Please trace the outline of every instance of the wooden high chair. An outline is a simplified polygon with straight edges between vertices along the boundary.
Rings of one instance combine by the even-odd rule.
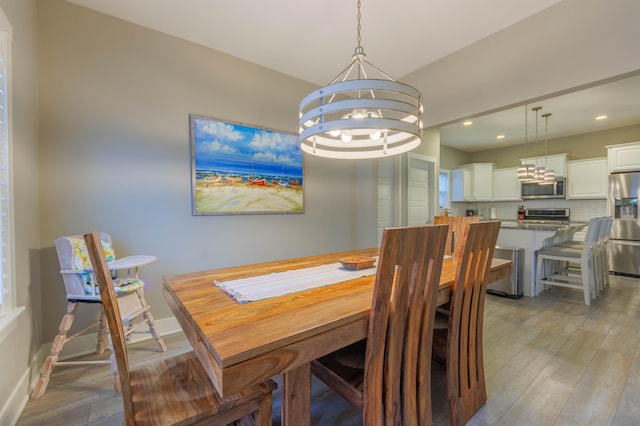
[[[107,329],[104,319],[104,312],[101,308],[98,321],[71,336],[67,336],[74,320],[76,312],[81,303],[101,303],[99,291],[94,279],[85,243],[81,235],[58,238],[55,243],[67,297],[67,310],[61,321],[58,332],[51,346],[49,355],[45,361],[39,378],[30,397],[36,399],[43,395],[46,390],[51,373],[56,366],[92,364],[109,364],[110,360],[86,361],[58,361],[59,355],[65,343],[92,330],[97,329],[97,340],[96,353],[100,354],[105,351]],[[155,326],[149,306],[144,297],[143,291],[144,283],[138,276],[138,268],[158,260],[155,256],[141,255],[131,256],[116,260],[109,234],[101,233],[100,240],[111,272],[122,315],[121,320],[127,327],[127,340],[141,326],[146,325],[150,334],[155,340],[158,351],[162,352],[166,351],[166,345]],[[119,383],[114,380],[114,390],[119,393]],[[117,271],[124,271],[124,276],[117,276]],[[116,365],[112,363],[112,369],[117,369]]]

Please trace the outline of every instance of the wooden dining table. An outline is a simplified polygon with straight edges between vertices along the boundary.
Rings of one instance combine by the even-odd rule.
[[[164,277],[163,293],[168,304],[177,319],[203,367],[220,395],[224,397],[240,391],[250,385],[281,374],[282,424],[299,426],[310,425],[310,361],[366,338],[375,274],[338,283],[252,302],[238,303],[216,285],[214,281],[226,281],[335,263],[341,258],[357,256],[378,256],[379,248],[366,249],[312,256],[174,275]],[[447,257],[443,263],[437,302],[441,306],[449,301],[455,278],[455,260]],[[490,283],[511,274],[511,261],[494,259],[491,268]]]

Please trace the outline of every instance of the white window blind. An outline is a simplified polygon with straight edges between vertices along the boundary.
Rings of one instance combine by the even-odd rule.
[[[0,317],[8,313],[13,307],[12,294],[15,290],[12,275],[12,217],[11,194],[11,149],[9,104],[10,106],[10,83],[9,78],[10,68],[11,28],[5,14],[0,9],[0,260]]]

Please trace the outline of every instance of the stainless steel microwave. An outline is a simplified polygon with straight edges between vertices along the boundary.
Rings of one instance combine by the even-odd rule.
[[[562,199],[566,198],[566,178],[562,177],[556,177],[554,184],[550,185],[539,185],[535,183],[521,183],[521,197],[523,200],[542,199]]]

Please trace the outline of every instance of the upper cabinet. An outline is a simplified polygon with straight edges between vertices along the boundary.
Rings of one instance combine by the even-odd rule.
[[[609,173],[617,172],[634,171],[640,170],[640,142],[629,143],[607,146],[608,152],[608,169]]]
[[[608,186],[607,158],[604,157],[600,158],[593,158],[581,160],[567,161],[567,198],[572,199],[590,199],[607,198]]]
[[[452,181],[451,200],[460,202],[463,201],[491,201],[493,198],[493,163],[474,163],[461,166],[459,169],[453,170],[451,177]]]
[[[517,167],[507,168],[495,169],[493,173],[494,200],[499,201],[519,201],[521,198],[521,185],[517,178]]]
[[[528,163],[535,164],[536,167],[544,167],[547,169],[554,170],[555,176],[567,177],[567,172],[566,165],[567,161],[566,158],[567,154],[556,154],[552,155],[526,158],[520,160],[522,164]]]

